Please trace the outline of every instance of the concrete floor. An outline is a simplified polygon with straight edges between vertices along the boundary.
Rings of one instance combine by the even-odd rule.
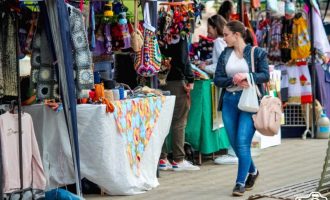
[[[231,193],[234,183],[237,169],[237,165],[214,165],[211,160],[204,162],[200,171],[190,172],[161,172],[159,180],[160,186],[143,194],[132,196],[86,196],[86,200],[105,200],[109,199],[116,200],[175,200],[210,200],[221,199],[226,200],[237,199],[246,199],[253,194],[304,181],[320,177],[327,147],[327,140],[307,139],[309,140],[293,139],[283,139],[281,145],[264,149],[259,157],[254,158],[257,167],[260,171],[260,176],[257,182],[254,190],[245,193],[244,197],[231,197]]]

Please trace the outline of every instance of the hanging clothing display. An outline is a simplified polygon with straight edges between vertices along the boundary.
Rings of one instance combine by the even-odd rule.
[[[305,59],[309,57],[310,56],[310,52],[311,44],[309,36],[308,29],[307,21],[301,16],[293,19],[293,26],[292,31],[293,35],[292,40],[291,59]]]
[[[94,79],[92,67],[92,59],[87,38],[86,29],[85,29],[83,17],[79,9],[76,8],[67,4],[69,11],[70,9],[69,16],[69,20],[71,33],[71,37],[73,46],[75,66],[76,74],[77,94],[78,98],[88,98],[88,92],[84,92],[91,89],[92,89],[94,85]]]
[[[300,104],[301,102],[301,87],[299,79],[299,71],[297,66],[288,66],[287,69],[289,83],[288,90],[288,102],[291,103],[295,103]]]
[[[288,102],[291,103],[303,104],[312,103],[313,99],[312,98],[312,93],[311,78],[309,70],[306,62],[297,62],[295,65],[291,66],[284,67],[283,66],[284,70],[280,70],[285,73],[285,67],[287,72],[288,86]],[[286,78],[284,74],[285,79],[283,81],[283,75],[282,78],[282,82],[285,86],[286,84],[284,82]]]
[[[281,61],[285,63],[291,60],[291,56],[292,38],[292,29],[293,25],[292,20],[289,20],[284,17],[282,19],[282,32],[280,48],[281,48]]]
[[[271,35],[270,47],[268,53],[268,58],[272,61],[277,62],[281,61],[281,52],[280,47],[281,37],[281,33],[282,25],[280,20],[274,20],[271,25],[271,32],[270,37]]]
[[[55,72],[53,65],[54,60],[52,54],[50,50],[50,46],[48,42],[45,30],[44,29],[41,31],[40,38],[40,66],[38,74],[37,93],[37,98],[41,100],[46,99],[50,99],[54,98],[54,94]]]
[[[330,92],[329,94],[330,88],[330,82],[326,82],[325,77],[325,71],[322,67],[321,64],[316,64],[315,67],[317,79],[316,77],[316,99],[318,99],[324,108],[325,111],[328,117],[330,117]]]
[[[316,9],[318,8],[313,8],[312,11],[313,17],[313,21],[314,39],[314,47],[318,49],[323,53],[329,54],[327,55],[330,56],[330,46],[329,41],[326,34],[325,29],[323,25],[322,20],[320,14],[320,10]]]
[[[3,25],[3,21],[1,15],[0,18],[0,97],[1,99],[4,95],[4,82],[2,69],[3,65],[2,66],[3,58],[3,49],[4,51],[3,42],[3,31],[2,29]]]
[[[17,64],[16,41],[16,33],[15,20],[12,15],[6,13],[2,19],[2,26],[1,26],[3,33],[4,33],[2,37],[3,39],[3,45],[1,50],[3,50],[2,55],[3,61],[2,59],[3,66],[2,64],[2,69],[4,85],[4,95],[9,96],[17,96],[17,69],[16,71]]]
[[[312,93],[311,78],[309,70],[306,62],[297,62],[297,65],[299,73],[299,79],[301,87],[301,104],[313,103]]]
[[[7,162],[3,162],[3,166],[4,184],[3,189],[4,193],[10,193],[21,188],[20,183],[19,152],[18,154],[19,148],[18,139],[19,135],[18,128],[18,115],[7,112],[0,116],[0,130],[2,158]],[[22,146],[23,158],[22,162],[23,166],[23,189],[30,188],[35,189],[44,190],[46,186],[46,180],[40,155],[38,144],[36,139],[33,125],[32,118],[27,112],[22,115],[22,128],[23,132],[22,137],[23,144]]]

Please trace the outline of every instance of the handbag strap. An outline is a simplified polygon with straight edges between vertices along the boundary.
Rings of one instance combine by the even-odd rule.
[[[254,51],[256,47],[254,45],[251,50],[251,63],[252,73],[249,73],[249,76],[250,74],[252,80],[251,81],[256,88],[257,95],[260,99],[261,98],[261,94],[259,89],[257,85],[256,85],[253,77],[252,74],[253,73],[255,72],[255,64],[254,55]]]
[[[134,31],[137,32],[138,28],[138,0],[134,0]]]

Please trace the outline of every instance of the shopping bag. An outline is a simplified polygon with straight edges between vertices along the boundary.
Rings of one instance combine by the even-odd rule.
[[[239,101],[238,106],[239,109],[246,112],[256,113],[258,111],[259,107],[258,97],[257,95],[256,86],[253,78],[251,74],[249,73],[247,77],[247,79],[249,86],[248,88],[244,88]]]

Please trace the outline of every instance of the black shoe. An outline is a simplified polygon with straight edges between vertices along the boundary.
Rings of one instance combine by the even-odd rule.
[[[245,191],[245,187],[240,184],[236,184],[233,190],[233,191],[232,195],[235,196],[243,196],[243,195]]]
[[[259,171],[257,169],[257,174],[255,175],[249,174],[245,184],[245,189],[248,191],[252,190],[259,175]]]

